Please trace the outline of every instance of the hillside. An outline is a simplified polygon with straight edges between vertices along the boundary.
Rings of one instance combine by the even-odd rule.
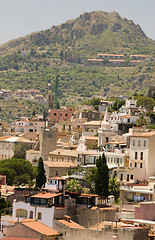
[[[29,89],[31,88],[39,90],[41,94],[45,96],[48,91],[48,83],[50,83],[54,92],[54,84],[56,73],[59,72],[60,79],[59,82],[59,93],[60,103],[66,105],[79,103],[83,100],[89,98],[93,95],[112,96],[123,95],[130,96],[134,91],[145,93],[148,91],[148,87],[155,84],[155,62],[153,59],[155,56],[155,42],[147,37],[139,25],[135,25],[133,21],[122,18],[118,13],[114,12],[110,13],[98,11],[88,13],[84,13],[77,18],[66,22],[58,26],[54,26],[47,30],[31,34],[21,38],[13,40],[0,46],[0,88],[13,90],[18,89]],[[150,56],[153,61],[148,61],[136,66],[113,66],[99,65],[91,66],[87,65],[87,58],[96,58],[98,53],[123,54],[128,58],[130,54],[144,54]]]

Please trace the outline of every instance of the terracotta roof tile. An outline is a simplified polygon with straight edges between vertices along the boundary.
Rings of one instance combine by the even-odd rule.
[[[76,167],[76,165],[72,162],[68,161],[68,162],[63,161],[65,162],[61,161],[51,161],[53,162],[48,161],[44,161],[44,164],[48,166],[49,167],[59,167],[57,168],[61,167],[59,168],[63,167],[61,168],[65,167],[64,168]]]
[[[20,237],[4,237],[6,238],[2,238],[2,240],[38,240],[38,238],[34,238]]]
[[[71,228],[84,229],[86,229],[84,227],[78,224],[71,220],[69,221],[63,220],[65,219],[59,219],[61,220],[56,220],[66,226],[70,227]]]
[[[38,232],[47,236],[58,236],[59,234],[58,232],[51,228],[47,226],[40,222],[36,221],[29,221],[25,222],[22,222],[20,223]]]
[[[30,197],[33,198],[43,198],[47,199],[54,198],[58,196],[62,195],[62,193],[52,193],[46,192],[43,192],[36,194]]]

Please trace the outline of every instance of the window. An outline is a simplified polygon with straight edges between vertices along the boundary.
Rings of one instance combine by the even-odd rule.
[[[69,125],[69,131],[71,131],[71,125]]]
[[[129,181],[129,174],[127,174],[127,181]]]
[[[66,112],[65,116],[67,117],[68,115]]]
[[[63,130],[65,130],[65,125],[63,125]]]
[[[54,116],[58,115],[56,114],[58,113],[54,113]]]
[[[122,182],[123,178],[123,174],[121,174],[121,177],[120,179]]]
[[[135,140],[133,140],[133,146],[135,146]]]
[[[120,164],[122,164],[122,158],[120,158]]]
[[[72,109],[69,110],[72,111]]]
[[[135,167],[137,167],[137,163],[135,161]]]
[[[141,146],[141,143],[139,139],[138,144],[138,146]]]
[[[144,146],[146,146],[146,141],[144,141]]]
[[[135,158],[137,161],[138,154],[139,153],[135,152]]]
[[[29,125],[33,125],[32,121],[31,123],[30,121]]]
[[[133,180],[133,174],[131,174],[130,179]]]
[[[130,163],[130,167],[132,167],[132,163]]]
[[[33,211],[30,211],[29,218],[32,219],[33,219]]]
[[[41,220],[42,218],[42,213],[40,212],[38,212],[38,219]]]
[[[140,168],[143,168],[143,163],[140,163]]]
[[[24,128],[22,128],[21,127],[20,132],[24,132]]]
[[[33,129],[29,129],[29,132],[33,132]]]
[[[34,198],[34,204],[39,204],[40,200],[39,202],[39,198]]]
[[[28,214],[27,210],[23,209],[17,209],[16,212],[16,217],[27,218],[27,212]]]
[[[111,158],[111,163],[113,163],[113,158]],[[115,161],[115,160],[114,159],[114,161]]]
[[[60,113],[60,116],[62,116],[62,113]]]
[[[143,160],[143,152],[141,152],[140,159],[141,160]]]

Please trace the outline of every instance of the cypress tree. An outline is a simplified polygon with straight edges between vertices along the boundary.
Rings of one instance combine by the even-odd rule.
[[[108,197],[109,193],[108,189],[109,185],[109,172],[108,167],[106,162],[106,158],[104,154],[104,152],[101,158],[101,155],[98,160],[97,158],[96,164],[97,170],[95,182],[95,188],[96,192],[98,195]]]
[[[37,169],[36,183],[36,187],[39,187],[41,190],[42,186],[45,186],[46,181],[46,177],[43,163],[43,160],[40,156]]]

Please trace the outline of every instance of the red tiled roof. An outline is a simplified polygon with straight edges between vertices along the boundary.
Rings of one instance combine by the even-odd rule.
[[[25,237],[4,237],[6,238],[2,238],[2,240],[38,240],[38,238],[31,238],[27,237],[29,238]]]
[[[67,162],[63,161],[50,161],[52,162],[48,161],[44,161],[44,164],[48,166],[49,167],[55,167],[60,168],[58,167],[62,168],[60,167],[64,168],[62,167],[66,168],[75,167],[77,166],[72,162],[68,161]]]
[[[78,224],[71,220],[69,221],[63,220],[65,219],[59,219],[61,220],[56,220],[66,226],[70,227],[71,228],[82,229],[86,229],[84,227]]]
[[[102,54],[98,53],[99,56],[120,56],[124,57],[124,55],[112,54]]]
[[[47,236],[58,236],[59,234],[58,232],[51,228],[47,226],[40,222],[36,221],[25,221],[27,222],[22,222],[20,223],[38,232]]]
[[[30,197],[33,198],[43,198],[47,199],[54,198],[63,194],[64,193],[55,193],[43,192],[41,193],[36,194]]]
[[[124,60],[114,59],[109,59],[109,62],[124,62]]]
[[[103,62],[103,59],[88,59],[88,61],[94,61]]]

